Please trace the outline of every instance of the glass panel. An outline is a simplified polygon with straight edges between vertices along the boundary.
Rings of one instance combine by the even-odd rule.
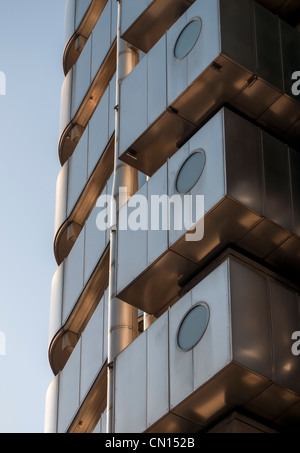
[[[202,27],[202,22],[200,18],[196,18],[189,22],[183,30],[179,36],[175,45],[174,54],[177,59],[181,59],[188,55],[188,53],[192,50],[196,43],[200,35]]]
[[[205,164],[206,160],[205,152],[203,150],[199,150],[191,155],[189,157],[184,163],[179,171],[177,178],[176,184],[176,188],[177,192],[182,193],[186,193],[192,189],[197,182],[201,176],[204,169]]]
[[[207,306],[203,304],[200,304],[193,307],[187,314],[183,320],[180,326],[178,333],[177,341],[179,348],[185,351],[188,351],[194,347],[195,347],[205,333],[209,320],[209,310]]]

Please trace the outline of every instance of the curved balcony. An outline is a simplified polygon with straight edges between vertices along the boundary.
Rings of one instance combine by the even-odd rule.
[[[157,316],[171,303],[175,300],[187,281],[227,247],[235,247],[274,268],[291,281],[299,283],[300,250],[299,197],[300,154],[230,110],[222,109],[155,173],[136,194],[141,196],[143,209],[149,208],[149,216],[138,224],[129,224],[130,220],[136,215],[134,197],[120,210],[120,216],[125,216],[127,224],[118,231],[118,298],[150,314]],[[185,165],[191,165],[189,174],[184,173]],[[192,205],[188,205],[184,195],[188,195]],[[131,255],[131,266],[126,265]],[[187,223],[186,219],[193,219],[192,223]],[[167,224],[165,218],[170,213]],[[196,226],[196,234],[191,234]]]
[[[67,0],[65,14],[65,38],[64,36],[65,46],[63,60],[63,65],[64,73],[67,74],[78,59],[84,47],[108,0]]]
[[[121,34],[122,38],[142,51],[147,53],[159,40],[176,21],[196,0],[123,0],[121,4],[122,8]],[[286,21],[290,24],[294,26],[300,22],[300,6],[298,0],[257,0],[260,4]],[[234,2],[226,1],[226,7],[231,15],[236,8]]]
[[[47,396],[45,427],[46,432],[58,433],[73,432],[92,432],[106,407],[106,377],[107,345],[108,291],[106,290],[81,334],[77,343],[64,368],[55,379],[49,388]]]
[[[109,262],[109,247],[110,233],[109,229],[103,230],[98,229],[97,222],[97,217],[100,212],[99,208],[95,206],[79,235],[72,249],[67,258],[60,266],[53,279],[51,297],[49,340],[49,361],[53,371],[56,374],[63,369],[83,330],[92,315],[108,284]],[[112,193],[112,177],[101,195],[105,197]]]
[[[300,127],[300,97],[293,94],[293,83],[292,77],[296,67],[300,67],[300,59],[298,49],[300,45],[300,32],[281,20],[276,16],[253,1],[239,0],[231,0],[237,14],[231,14],[226,0],[197,1],[189,8],[140,62],[121,84],[120,115],[120,159],[151,176],[214,114],[225,104],[229,105],[279,136],[294,148],[299,149]],[[186,43],[184,36],[191,32],[185,54],[180,54],[180,49],[185,49]],[[196,26],[198,26],[197,35],[193,35]]]
[[[114,115],[115,93],[115,77],[114,77],[97,107],[74,152],[61,169],[57,183],[54,252],[57,263],[60,264],[68,255],[73,245],[96,201],[103,189],[113,170],[114,140],[114,132],[115,120]]]
[[[283,282],[279,277],[241,255],[230,253],[213,263],[213,267],[194,281],[192,286],[185,291],[181,298],[132,343],[117,356],[115,366],[115,433],[177,433],[202,432],[233,411],[243,408],[255,418],[260,417],[262,423],[275,425],[275,429],[300,429],[300,390],[299,379],[300,365],[299,358],[292,355],[291,333],[299,330],[299,292],[287,282]],[[205,313],[189,328],[187,317],[191,310],[200,309]],[[123,417],[130,406],[130,417]]]
[[[117,7],[115,1],[109,0],[91,34],[77,62],[69,72],[67,76],[68,81],[65,81],[62,89],[60,131],[59,156],[62,166],[72,154],[89,121],[98,105],[116,71],[116,35]]]

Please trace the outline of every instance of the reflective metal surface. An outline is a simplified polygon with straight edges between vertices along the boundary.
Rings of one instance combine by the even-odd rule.
[[[46,395],[45,409],[44,428],[44,433],[49,434],[56,434],[57,432],[58,397],[59,383],[59,377],[55,377],[49,386]]]
[[[225,255],[222,260],[218,261],[199,282],[167,311],[135,341],[117,357],[116,380],[117,401],[116,422],[116,432],[143,432],[147,425],[147,432],[187,432],[200,431],[237,408],[246,408],[254,418],[266,414],[266,418],[273,421],[279,430],[289,425],[289,417],[281,417],[295,409],[300,400],[300,390],[297,377],[300,367],[298,358],[292,355],[290,333],[300,326],[299,295],[294,289],[280,282],[280,278],[266,269],[244,258],[242,262],[237,256]],[[202,300],[209,306],[211,316],[205,333],[201,340],[192,350],[185,352],[177,347],[177,332],[182,318],[190,308]],[[131,408],[130,420],[121,417],[129,404]],[[151,418],[148,410],[154,407],[154,401],[159,405]],[[131,404],[138,393],[139,404]],[[139,421],[138,427],[132,423],[134,419]],[[292,423],[297,423],[294,415]],[[134,367],[138,361],[140,367]],[[169,402],[165,399],[169,393]]]

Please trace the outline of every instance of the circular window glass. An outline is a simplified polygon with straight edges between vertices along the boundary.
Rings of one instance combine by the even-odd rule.
[[[202,28],[202,22],[200,18],[196,18],[187,24],[180,34],[176,42],[174,50],[174,54],[177,59],[181,59],[188,55],[195,45],[200,35]]]
[[[184,351],[188,351],[192,349],[200,341],[204,334],[206,330],[209,320],[209,307],[205,304],[196,304],[192,309],[188,311],[181,323],[178,331],[177,340],[178,345],[180,349]]]
[[[182,194],[186,193],[191,190],[200,178],[203,172],[205,166],[206,158],[205,152],[202,150],[198,150],[190,155],[179,170],[176,182],[176,188],[177,192]]]

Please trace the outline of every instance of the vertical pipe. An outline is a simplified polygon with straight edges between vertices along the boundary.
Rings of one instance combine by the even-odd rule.
[[[137,309],[116,298],[117,292],[117,279],[118,253],[117,233],[119,216],[118,212],[121,207],[138,189],[138,172],[133,168],[123,163],[118,159],[119,153],[119,137],[120,123],[119,119],[120,103],[120,85],[123,79],[128,75],[138,62],[139,56],[138,51],[120,38],[121,16],[121,2],[118,0],[118,6],[117,52],[117,62],[115,124],[115,145],[114,168],[113,195],[114,203],[112,207],[112,220],[110,236],[110,264],[109,287],[108,324],[108,379],[107,402],[107,433],[114,433],[114,421],[115,417],[114,410],[115,403],[114,398],[114,362],[117,355],[119,353],[137,337],[138,329],[138,313]],[[127,199],[120,200],[119,193],[120,187],[127,187]],[[116,212],[113,211],[114,206],[117,207]]]

